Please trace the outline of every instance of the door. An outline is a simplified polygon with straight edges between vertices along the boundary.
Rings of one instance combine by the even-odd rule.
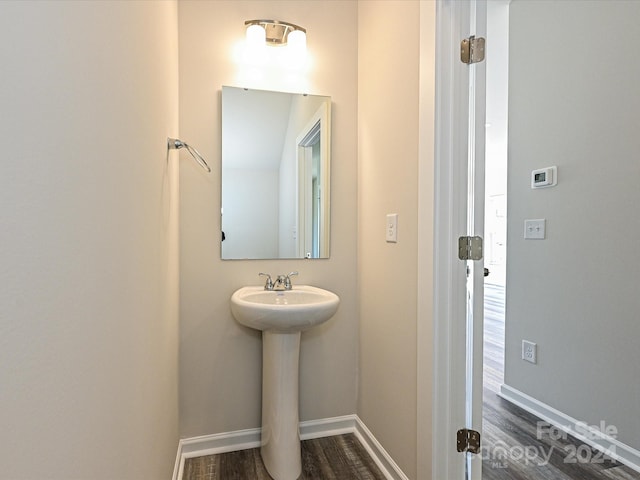
[[[460,260],[460,237],[484,237],[484,188],[485,68],[483,62],[464,64],[461,59],[461,41],[470,37],[486,37],[486,0],[448,0],[437,3],[437,37],[438,45],[436,63],[436,156],[435,319],[436,325],[435,356],[436,360],[434,406],[434,458],[445,460],[434,461],[433,478],[476,480],[481,479],[481,458],[475,454],[457,451],[458,430],[466,429],[481,432],[482,424],[482,353],[484,264],[482,259]]]
[[[484,240],[485,180],[484,176],[485,128],[485,71],[484,52],[476,58],[470,52],[468,60],[471,64],[465,64],[467,71],[462,73],[463,79],[467,80],[467,112],[466,191],[466,227],[462,237]],[[472,258],[464,261],[466,273],[466,285],[465,371],[466,396],[465,409],[465,428],[474,432],[469,439],[482,431],[483,363],[483,351],[484,271],[483,247],[480,252],[470,253]],[[484,50],[483,40],[486,36],[486,3],[482,1],[470,1],[468,22],[469,28],[468,46],[473,52],[474,48]],[[465,475],[467,480],[480,480],[482,476],[482,462],[480,453],[468,451],[463,454],[466,460]],[[466,120],[461,116],[461,121]]]

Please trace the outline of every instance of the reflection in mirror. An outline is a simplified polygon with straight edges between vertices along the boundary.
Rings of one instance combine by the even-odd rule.
[[[222,86],[222,259],[325,258],[329,258],[330,131],[331,97],[255,90]]]

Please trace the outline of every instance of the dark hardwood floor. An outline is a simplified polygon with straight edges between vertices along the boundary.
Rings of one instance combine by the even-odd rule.
[[[483,480],[595,480],[599,479],[640,480],[640,473],[616,462],[570,436],[565,439],[553,440],[547,432],[539,436],[537,426],[540,419],[496,395],[503,380],[504,345],[504,287],[486,283],[485,288],[484,374],[483,423],[482,441],[483,447]]]
[[[360,443],[353,433],[302,441],[302,473],[298,480],[384,480],[385,477]],[[183,480],[271,480],[261,460],[259,448],[200,457],[185,460]]]

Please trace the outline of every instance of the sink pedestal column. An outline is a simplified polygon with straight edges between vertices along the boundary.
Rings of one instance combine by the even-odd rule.
[[[261,456],[268,472],[276,480],[296,480],[301,472],[301,449],[300,445],[298,404],[299,394],[299,356],[301,332],[283,333],[263,331],[262,339],[263,345],[262,419]]]

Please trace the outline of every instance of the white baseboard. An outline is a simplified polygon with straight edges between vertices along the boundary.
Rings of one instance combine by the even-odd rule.
[[[349,433],[353,433],[363,446],[388,480],[409,480],[356,414],[344,416],[300,422],[300,434],[301,440],[305,440]],[[190,438],[180,440],[173,475],[173,480],[182,480],[185,459],[259,447],[261,430],[258,428]]]
[[[180,440],[173,474],[173,480],[182,480],[185,460],[191,458],[253,448],[260,446],[260,441],[261,429],[249,429],[225,433],[195,437]]]
[[[586,444],[604,453],[614,459],[636,471],[640,472],[640,451],[633,448],[606,434],[599,428],[590,427],[570,416],[520,391],[503,383],[500,388],[499,396],[520,407]]]
[[[353,415],[356,424],[354,433],[363,446],[388,480],[409,480],[400,468],[359,418],[357,415]]]

